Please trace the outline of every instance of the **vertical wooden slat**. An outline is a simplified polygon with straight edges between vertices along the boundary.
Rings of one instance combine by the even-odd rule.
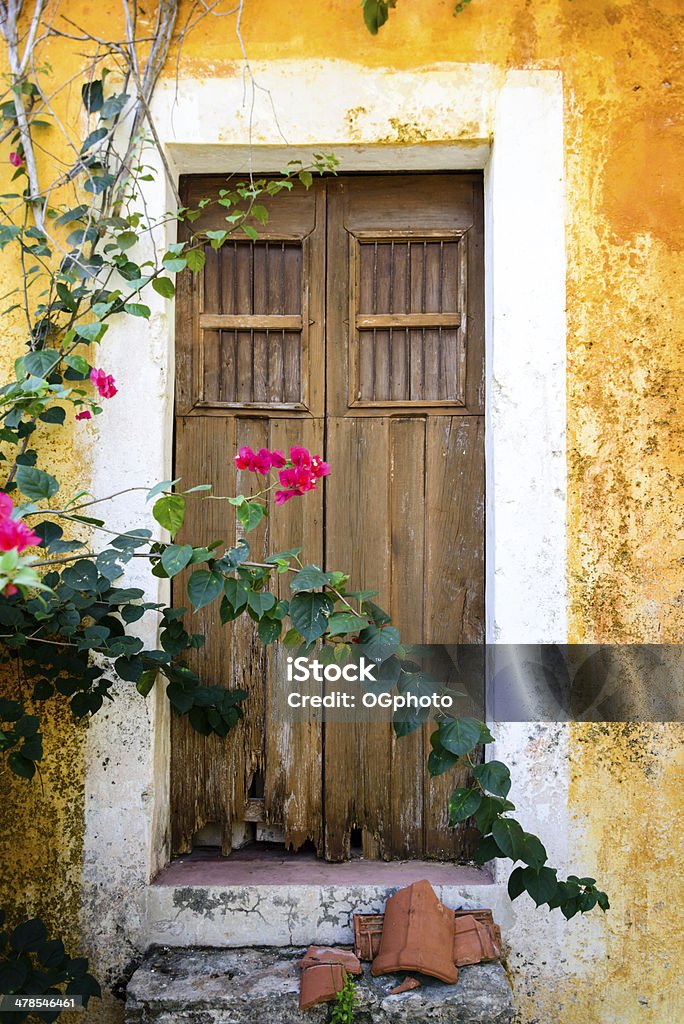
[[[423,290],[425,303],[424,308],[426,312],[434,312],[439,311],[441,283],[440,245],[430,242],[425,245],[425,253]],[[427,400],[439,398],[440,362],[440,334],[438,330],[424,330],[424,392],[423,397]]]
[[[301,266],[301,310],[304,322],[304,328],[299,349],[299,375],[301,400],[306,402],[311,416],[322,417],[326,414],[326,357],[325,353],[326,337],[326,244],[327,202],[326,197],[327,181],[317,181],[311,189],[311,198],[314,204],[315,222],[314,230],[304,239]]]
[[[237,398],[237,356],[236,331],[220,331],[221,381],[220,402],[235,402]]]
[[[218,400],[220,395],[220,334],[216,331],[202,331],[203,354],[203,372],[202,395],[203,400],[209,402]],[[204,269],[203,292],[203,312],[218,312],[220,308],[220,277],[219,256],[218,252],[209,246],[205,246],[205,252],[206,260]]]
[[[347,418],[329,419],[327,455],[334,470],[327,482],[325,566],[329,569],[342,568],[351,573],[355,589],[368,588],[380,590],[379,603],[388,602],[390,550],[387,479],[389,470],[388,423],[387,419],[375,418],[363,422]],[[389,848],[391,740],[391,727],[385,723],[327,723],[325,727],[325,854],[328,859],[335,861],[348,858],[351,829],[358,827]],[[367,852],[371,851],[371,842],[364,843]]]
[[[236,247],[236,268],[235,291],[237,308],[240,312],[253,313],[253,254],[252,247],[246,243],[239,243]],[[237,347],[236,363],[237,367],[237,392],[236,397],[238,402],[248,402],[252,400],[253,388],[252,352],[253,340],[251,331],[237,331],[236,335]]]
[[[391,456],[390,474],[391,569],[391,588],[390,605],[392,617],[406,642],[421,642],[423,638],[423,597],[421,584],[424,574],[425,501],[424,489],[425,437],[426,423],[424,417],[391,420],[390,448]],[[407,736],[398,739],[392,729],[390,754],[391,762],[391,853],[393,857],[420,857],[423,853],[423,769],[425,757],[423,742],[423,730],[419,729]]]
[[[391,332],[387,330],[373,330],[374,358],[374,384],[373,397],[375,401],[387,401],[390,397],[390,377],[391,355],[390,342]],[[388,243],[376,244],[373,272],[373,313],[386,312],[390,304],[391,247]]]
[[[347,413],[349,404],[355,400],[358,383],[358,368],[350,357],[350,342],[353,338],[353,327],[349,320],[353,314],[353,305],[350,296],[350,281],[356,281],[350,270],[350,254],[357,246],[357,240],[347,231],[349,180],[341,177],[326,182],[327,202],[326,222],[327,226],[326,239],[327,261],[326,286],[326,345],[325,354],[327,389],[325,404],[328,417],[342,417]]]
[[[484,641],[484,425],[482,417],[432,417],[428,419],[426,439],[426,487],[425,514],[428,525],[425,546],[424,599],[424,642],[433,644],[480,643]],[[464,770],[431,779],[425,775],[425,851],[427,856],[467,858],[471,852],[472,834],[464,829],[448,829],[447,801],[450,793],[468,778]]]
[[[406,332],[398,329],[391,332],[390,399],[395,400],[405,400],[409,398],[406,371],[407,367]],[[407,246],[403,243],[392,243],[392,270],[391,312],[403,313],[407,311]]]
[[[253,244],[253,308],[255,313],[270,313],[270,280],[269,247],[268,243]],[[268,332],[255,330],[252,335],[252,356],[253,364],[252,368],[253,380],[251,401],[263,403],[268,402],[268,384],[269,376],[268,353]]]
[[[219,400],[223,402],[235,402],[237,392],[236,337],[234,332],[222,331],[220,337],[220,387]],[[220,312],[226,314],[233,314],[236,309],[236,260],[235,243],[229,243],[220,250],[220,263],[221,282],[220,295],[221,301]]]
[[[409,243],[410,312],[424,312],[424,248],[422,243]],[[410,399],[414,401],[422,400],[424,396],[424,369],[423,332],[419,330],[409,330],[410,365]]]
[[[283,332],[271,330],[266,337],[268,374],[267,379],[267,402],[284,401]],[[269,247],[268,258],[268,269],[270,285],[269,313],[282,314],[290,312],[285,305],[285,243],[274,243]]]
[[[286,845],[296,850],[309,839],[320,850],[323,838],[322,803],[322,725],[292,721],[285,704],[288,687],[286,680],[286,658],[290,651],[278,644],[269,648],[267,705],[265,723],[266,748],[265,755],[264,800],[268,819],[284,828]],[[323,556],[323,485],[319,484],[317,490],[289,502],[271,518],[269,545],[270,552],[304,546],[307,560],[321,565]],[[315,453],[323,453],[324,420],[303,420],[273,419],[270,424],[270,446],[287,452],[292,445],[305,445]],[[279,598],[291,600],[291,574],[283,574],[276,579]]]
[[[280,357],[274,355],[274,366],[279,364],[282,377],[281,393],[283,402],[297,402],[302,400],[301,362],[302,336],[293,332],[283,332],[277,341],[274,336],[273,347],[279,344],[281,353]],[[282,297],[282,313],[300,313],[302,308],[302,252],[299,246],[290,245],[283,247]],[[322,331],[323,325],[318,326]]]
[[[467,250],[466,279],[468,316],[465,341],[467,347],[465,391],[466,405],[472,413],[484,413],[484,264],[484,231],[483,190],[480,182],[471,182],[471,188],[473,215],[473,225],[467,234]]]
[[[375,332],[364,331],[356,332],[354,325],[355,312],[375,312],[376,302],[375,279],[377,245],[360,245],[353,239],[351,243],[349,329],[356,352],[356,357],[351,364],[349,388],[353,390],[352,400],[372,400],[374,396],[376,369],[376,337]]]
[[[245,641],[238,627],[221,627],[217,605],[210,606],[187,616],[188,627],[207,636],[206,646],[189,660],[206,684],[246,688],[250,695],[245,707],[245,720],[223,740],[216,737],[203,738],[191,728],[186,718],[172,716],[172,768],[173,844],[177,853],[189,850],[193,832],[215,820],[224,826],[224,849],[229,850],[232,819],[241,813],[254,764],[260,757],[263,716],[263,699],[259,668],[262,658],[261,646]],[[258,443],[264,428],[256,421],[241,430],[236,420],[219,421],[219,426],[209,417],[189,417],[178,420],[177,470],[188,487],[201,482],[211,482],[216,493],[233,493],[235,488],[231,455],[239,443]],[[188,503],[186,522],[179,537],[181,544],[186,537],[196,543],[209,543],[221,537],[229,544],[234,541],[234,522],[222,503],[199,499]],[[188,605],[184,590],[187,572],[174,583],[174,603]]]
[[[232,314],[237,310],[236,299],[236,243],[228,242],[219,250],[221,262],[221,305],[220,312],[226,314]]]

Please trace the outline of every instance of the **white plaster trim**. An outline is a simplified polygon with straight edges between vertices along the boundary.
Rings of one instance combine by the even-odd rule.
[[[252,163],[256,172],[280,166],[294,152],[335,149],[343,169],[485,169],[487,279],[487,639],[502,642],[565,641],[566,625],[565,535],[565,295],[562,105],[560,74],[550,71],[506,73],[484,65],[443,65],[409,72],[364,69],[343,62],[273,62],[252,67],[261,85],[270,90],[278,106],[278,124],[266,97],[259,92],[252,125]],[[162,861],[168,815],[168,711],[162,698],[144,703],[127,685],[108,713],[96,717],[88,733],[83,928],[107,968],[153,938],[156,900],[147,908],[147,883]],[[173,312],[156,294],[147,299],[154,313],[150,322],[112,326],[102,349],[101,361],[122,385],[116,399],[97,422],[94,493],[103,493],[172,476]],[[249,167],[248,124],[240,77],[162,85],[153,101],[157,130],[176,174],[220,169],[244,173]],[[529,828],[550,824],[561,864],[565,854],[567,763],[562,742],[540,727],[508,727],[499,731],[498,755],[522,766],[514,779],[518,806],[530,810],[523,817]],[[545,778],[556,778],[547,798],[539,805],[538,778],[528,769],[542,741]],[[147,187],[145,201],[151,214],[160,215],[173,204],[159,183]],[[117,525],[127,528],[137,521],[140,496],[123,496]],[[154,641],[155,622],[142,626],[147,640]],[[546,926],[534,924],[541,943]],[[405,137],[419,138],[420,144],[404,144]],[[149,599],[163,598],[163,585]],[[199,927],[192,941],[205,941]]]

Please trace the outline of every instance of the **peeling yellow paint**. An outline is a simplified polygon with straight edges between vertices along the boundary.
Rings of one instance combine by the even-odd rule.
[[[74,725],[68,705],[47,701],[41,707],[45,756],[33,782],[15,778],[7,770],[2,774],[0,810],[0,905],[6,909],[9,920],[15,922],[37,914],[50,923],[54,934],[62,937],[67,947],[76,955],[80,947],[79,917],[84,818],[84,753],[85,729]],[[30,687],[22,679],[10,684],[10,674],[5,667],[1,692],[15,699],[30,697]]]
[[[252,61],[340,59],[368,68],[435,68],[442,62],[560,68],[564,81],[567,213],[568,407],[568,547],[571,640],[678,642],[682,633],[682,485],[684,477],[684,419],[682,401],[684,350],[678,340],[682,316],[676,279],[682,268],[681,129],[681,0],[661,0],[657,5],[631,0],[474,0],[458,18],[451,18],[451,0],[401,0],[377,39],[364,29],[357,4],[336,0],[323,4],[302,0],[295,8],[278,0],[246,2],[242,32]],[[548,1024],[664,1024],[679,1019],[684,1001],[676,945],[680,930],[682,865],[676,823],[682,820],[681,729],[667,725],[628,727],[573,726],[571,733],[572,782],[570,792],[576,859],[609,886],[613,909],[601,924],[608,956],[565,992],[517,992],[521,1021]],[[45,739],[47,754],[42,785],[4,780],[1,806],[3,882],[11,895],[27,887],[29,904],[64,922],[67,936],[77,935],[83,810],[83,735],[63,714],[52,715]],[[234,76],[241,56],[231,20],[206,17],[186,40],[177,65],[182,77]],[[119,0],[69,0],[69,18],[111,38],[122,31]],[[380,141],[411,144],[434,139],[429,109],[392,121]],[[68,485],[87,479],[84,457],[68,442],[47,444],[51,460]],[[81,45],[53,39],[48,54],[55,82],[72,76]],[[347,111],[348,142],[358,141],[371,111],[358,107]],[[25,330],[15,313],[4,326],[12,344],[2,354],[3,371]],[[57,109],[74,126],[80,117],[77,87]],[[18,284],[17,269],[3,256],[3,275]],[[191,5],[185,0],[180,22],[184,24]],[[289,102],[286,95],[274,95],[275,106]],[[175,53],[166,74],[175,72]]]
[[[600,923],[605,936],[606,959],[596,964],[588,985],[573,986],[571,1013],[562,1015],[562,1022],[590,1021],[594,1024],[634,1024],[645,1021],[656,1024],[679,1020],[684,1004],[684,980],[680,969],[682,901],[684,897],[684,852],[678,823],[684,815],[684,729],[672,724],[602,724],[574,726],[570,802],[576,817],[576,860],[610,885],[611,911]]]

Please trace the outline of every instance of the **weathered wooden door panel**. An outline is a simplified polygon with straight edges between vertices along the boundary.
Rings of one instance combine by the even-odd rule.
[[[331,181],[328,193],[328,281],[327,338],[328,384],[327,457],[336,470],[327,482],[326,521],[326,568],[350,567],[359,587],[381,589],[379,600],[410,643],[482,642],[484,626],[484,460],[482,402],[482,276],[476,270],[482,228],[477,179],[451,176],[404,176]],[[348,858],[352,830],[359,830],[367,857],[465,857],[472,837],[466,829],[449,830],[446,806],[454,778],[429,780],[425,771],[429,727],[397,740],[391,726],[333,724],[325,728],[325,786],[326,856],[334,860]],[[363,765],[362,771],[339,771],[339,766]]]
[[[438,643],[483,640],[483,333],[481,180],[476,174],[336,178],[279,197],[264,240],[209,251],[200,288],[179,288],[177,472],[189,484],[210,480],[218,493],[234,493],[232,455],[240,444],[286,449],[295,442],[323,452],[334,467],[324,489],[285,505],[250,541],[255,555],[302,544],[309,560],[352,572],[355,587],[372,587],[409,640]],[[289,724],[270,703],[268,680],[284,680],[284,652],[264,652],[249,621],[222,628],[209,608],[194,617],[209,639],[199,661],[208,679],[249,690],[245,721],[224,741],[201,738],[183,720],[174,719],[172,782],[174,849],[188,850],[193,833],[209,822],[223,823],[223,850],[229,852],[232,823],[254,811],[250,791],[259,778],[263,819],[282,827],[286,843],[295,849],[308,839],[331,861],[347,858],[357,829],[366,857],[467,857],[472,841],[467,829],[447,829],[446,800],[455,782],[426,777],[427,729],[397,740],[390,724]],[[185,530],[189,538],[234,540],[224,502],[202,501],[191,510]],[[189,205],[218,186],[208,178],[186,184]],[[247,473],[237,484],[247,494],[259,485]],[[220,214],[205,209],[206,226],[221,227]]]
[[[179,853],[189,850],[193,834],[208,823],[223,823],[223,850],[230,852],[232,823],[243,820],[253,781],[258,775],[264,778],[264,820],[283,826],[287,840],[297,847],[308,839],[321,843],[321,727],[297,722],[284,726],[281,715],[274,716],[265,682],[272,672],[283,678],[282,652],[271,647],[267,653],[255,634],[251,621],[245,617],[223,627],[215,603],[191,616],[192,629],[206,634],[206,646],[195,657],[194,666],[208,682],[248,691],[244,721],[223,740],[196,734],[185,718],[172,718],[172,794],[174,847]],[[222,419],[189,416],[178,419],[176,472],[189,487],[202,482],[212,482],[214,494],[235,494],[233,453],[242,445],[286,448],[298,442],[318,451],[323,449],[323,421],[227,417]],[[306,502],[290,502],[248,538],[254,558],[259,561],[269,552],[305,545],[313,560],[322,561],[322,493],[314,492]],[[236,539],[232,505],[207,499],[191,503],[179,542],[185,537],[198,544],[221,538],[232,544]],[[238,475],[238,490],[248,495],[257,491],[260,482],[247,472]],[[183,578],[179,578],[177,603],[186,603]],[[287,580],[278,577],[281,598],[286,596]]]
[[[216,495],[234,495],[236,486],[233,456],[241,445],[286,449],[297,442],[320,452],[324,446],[324,313],[325,191],[319,182],[308,192],[302,188],[269,201],[270,223],[255,245],[245,238],[215,250],[206,245],[204,272],[181,277],[177,310],[177,403],[176,473],[188,486],[209,481]],[[308,839],[320,846],[322,834],[321,726],[283,723],[269,703],[267,680],[272,673],[280,674],[281,652],[262,648],[249,619],[222,626],[214,605],[193,615],[193,627],[205,633],[208,643],[195,660],[206,680],[249,692],[244,721],[224,740],[199,736],[185,719],[174,718],[172,726],[172,825],[174,850],[181,853],[190,849],[193,834],[211,822],[222,826],[222,849],[230,853],[233,824],[254,816],[254,802],[261,808],[256,816],[283,828],[286,841],[296,847]],[[248,537],[256,560],[275,550],[305,545],[313,560],[322,561],[323,495],[319,490],[305,502],[291,502]],[[232,544],[237,539],[231,506],[209,499],[192,503],[181,535],[199,543],[221,538]],[[196,206],[201,198],[218,194],[224,179],[189,179],[184,183],[186,204]],[[207,206],[195,227],[222,229],[224,212],[221,206]],[[236,485],[245,494],[254,493],[261,485],[250,473],[240,473]],[[179,603],[185,603],[182,579],[176,589]],[[280,578],[277,584],[285,597],[286,581]],[[258,781],[259,801],[250,800]]]

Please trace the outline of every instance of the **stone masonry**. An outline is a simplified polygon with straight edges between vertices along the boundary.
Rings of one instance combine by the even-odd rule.
[[[306,951],[304,947],[223,949],[162,947],[153,949],[132,977],[127,990],[125,1024],[301,1024],[324,1024],[329,1018],[331,1005],[320,1005],[303,1012],[298,1009],[300,961]],[[356,981],[359,1004],[355,1014],[355,1024],[479,1024],[511,1024],[513,1017],[512,994],[505,971],[500,963],[487,963],[461,969],[456,985],[448,985],[431,978],[421,977],[422,987],[416,990],[392,996],[388,993],[406,975],[397,974],[373,978],[368,964],[364,964],[364,975]]]

